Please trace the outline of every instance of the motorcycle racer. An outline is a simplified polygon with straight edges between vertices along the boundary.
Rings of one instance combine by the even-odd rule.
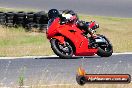
[[[96,35],[93,30],[90,29],[94,28],[92,27],[97,28],[100,26],[98,24],[94,24],[96,25],[90,27],[90,24],[94,22],[90,21],[92,22],[87,22],[80,20],[79,19],[76,13],[72,10],[64,10],[61,15],[57,9],[51,9],[51,11],[50,9],[48,13],[49,21],[48,23],[52,23],[55,18],[58,17],[59,17],[61,21],[60,24],[62,24],[69,23],[74,24],[80,29],[84,32],[85,36],[86,35],[89,33],[90,34],[92,38],[96,38]]]
[[[99,56],[103,57],[107,57],[111,56],[113,52],[113,48],[112,45],[108,39],[103,35],[97,34],[97,36],[96,38],[92,38],[95,36],[91,35],[85,35],[84,33],[86,33],[87,34],[87,30],[85,29],[91,29],[88,31],[91,31],[91,34],[94,34],[95,29],[99,26],[94,22],[82,22],[82,24],[85,24],[85,27],[84,25],[80,26],[79,23],[81,24],[76,14],[74,14],[74,12],[70,14],[67,14],[67,13],[63,11],[60,15],[56,9],[52,9],[48,14],[49,18],[48,24],[46,32],[47,40],[48,38],[51,44],[51,47],[55,54],[59,56],[61,58],[72,58],[73,55],[78,56],[92,56],[96,54]],[[67,12],[69,13],[69,11]],[[84,32],[83,31],[84,29]]]
[[[81,20],[81,22],[79,19],[77,15],[74,11],[70,10],[64,10],[62,13],[62,17],[66,17],[64,18],[69,21],[71,23],[77,24],[76,25],[79,29],[83,30],[84,34],[87,35],[88,33],[92,36],[90,37],[96,38],[96,35],[93,30],[91,30],[93,27],[96,28],[100,27],[98,26],[100,25],[96,24],[94,26],[93,25],[91,29],[90,24],[93,23],[92,21],[90,22],[86,22]],[[94,23],[95,23],[96,22],[94,22]]]

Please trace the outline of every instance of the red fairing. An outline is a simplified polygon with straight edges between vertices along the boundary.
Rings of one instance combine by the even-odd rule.
[[[63,44],[65,43],[64,38],[63,36],[54,36],[56,37],[52,37],[58,39],[62,45]]]
[[[55,38],[59,40],[61,44],[62,42],[62,45],[65,41],[65,39],[69,39],[74,45],[76,49],[76,52],[75,50],[74,55],[79,56],[88,56],[95,55],[97,53],[97,49],[90,48],[88,47],[89,43],[88,39],[84,36],[83,37],[83,32],[78,28],[77,28],[75,24],[72,25],[67,23],[67,24],[60,25],[60,19],[58,18],[56,18],[48,29],[47,32],[47,37],[49,40],[53,38]]]
[[[46,33],[47,33],[47,38],[50,39],[55,36],[55,34],[59,33],[57,32],[57,28],[60,26],[59,22],[59,18],[56,18],[53,22],[49,27]]]

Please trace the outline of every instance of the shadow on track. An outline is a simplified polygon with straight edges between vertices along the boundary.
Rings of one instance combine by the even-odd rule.
[[[83,56],[85,57],[81,56],[76,56],[72,58],[69,59],[82,59],[95,58],[100,58],[102,57],[96,56]],[[48,57],[39,57],[34,59],[63,59],[57,56],[51,57],[50,57],[46,56]],[[66,57],[65,59],[67,59]]]

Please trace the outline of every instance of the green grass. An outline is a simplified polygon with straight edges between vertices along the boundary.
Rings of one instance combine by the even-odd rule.
[[[49,55],[54,54],[51,49],[50,46],[50,44],[46,37],[45,33],[33,32],[25,32],[25,30],[24,29],[20,27],[21,28],[4,28],[0,27],[0,56],[19,56],[42,55]],[[97,16],[93,16],[89,15],[79,14],[80,19],[87,21],[95,20],[96,22],[100,24],[100,27],[98,31],[97,29],[97,33],[103,34],[104,35],[109,38],[109,39],[112,43],[114,48],[114,52],[132,52],[132,18],[119,18],[111,17]],[[0,11],[22,11],[22,10],[10,9],[9,7],[8,9],[4,8],[0,8]],[[28,10],[27,10],[26,11],[30,11]],[[35,11],[34,9],[33,11]],[[26,10],[23,10],[24,11]]]
[[[4,8],[0,7],[0,11],[4,12],[8,12],[13,11],[13,12],[22,11],[26,12],[33,11],[39,11],[36,9],[26,9],[14,8]]]
[[[25,33],[20,34],[19,32],[14,32],[17,30],[12,29],[14,30],[10,29],[13,31],[10,31],[11,35],[9,33],[8,36],[5,36],[6,38],[5,40],[4,38],[0,40],[0,45],[1,47],[12,46],[16,46],[22,44],[20,45],[25,45],[30,44],[39,45],[43,43],[44,42],[45,42],[44,38],[42,37],[45,37],[41,34],[38,36],[31,33],[23,34]],[[19,35],[12,35],[12,33],[19,33]],[[32,35],[27,35],[30,34]],[[37,34],[36,32],[35,34]],[[6,37],[10,37],[8,38]]]
[[[22,28],[17,28],[19,29],[13,28],[2,28],[1,26],[0,31],[1,32],[0,39],[0,56],[23,56],[38,55],[49,55],[53,54],[52,50],[51,50],[49,41],[46,38],[45,33],[29,32],[24,32],[26,31]]]

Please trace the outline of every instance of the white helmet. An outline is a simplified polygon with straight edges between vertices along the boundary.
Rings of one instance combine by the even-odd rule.
[[[68,21],[73,22],[77,21],[78,18],[75,12],[71,10],[64,10],[62,13],[62,17],[65,17]]]

